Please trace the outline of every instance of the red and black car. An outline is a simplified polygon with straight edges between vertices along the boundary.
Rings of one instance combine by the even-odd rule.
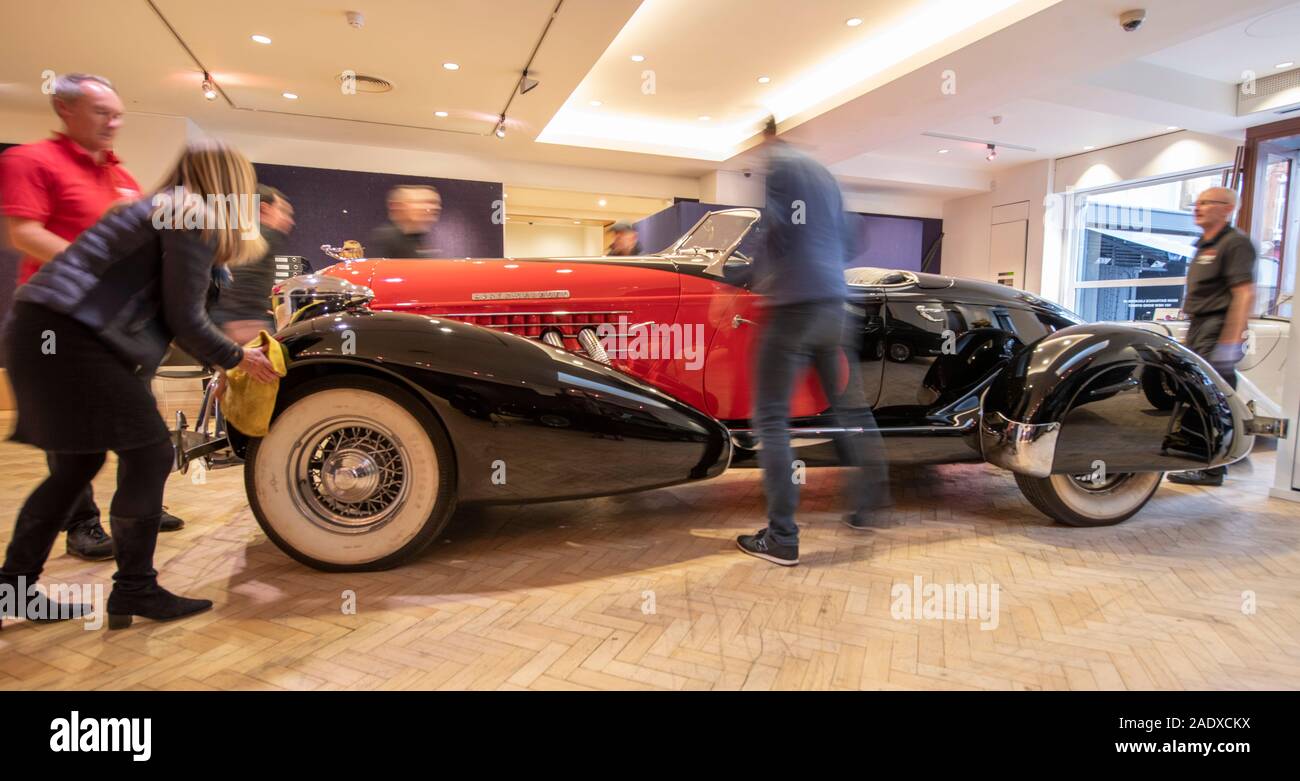
[[[752,461],[757,442],[749,425],[753,352],[762,320],[761,296],[729,279],[750,260],[736,249],[761,216],[752,208],[711,212],[669,249],[638,257],[437,260],[357,259],[281,283],[273,300],[291,362],[268,437],[252,441],[232,431],[232,444],[247,457],[246,483],[254,514],[273,541],[298,560],[323,569],[373,569],[397,565],[436,538],[458,504],[527,502],[603,495],[704,479]],[[853,329],[845,354],[847,386],[834,391],[849,406],[871,407],[893,463],[944,463],[985,460],[1010,470],[1032,505],[1059,521],[1082,527],[1117,523],[1136,513],[1155,492],[1163,473],[1225,464],[1246,456],[1252,444],[1251,414],[1209,364],[1167,337],[1124,326],[1085,323],[1067,310],[1020,290],[945,276],[871,268],[848,269]],[[794,440],[807,464],[834,463],[827,398],[810,373],[793,399]],[[1148,400],[1143,386],[1173,389],[1176,402]]]

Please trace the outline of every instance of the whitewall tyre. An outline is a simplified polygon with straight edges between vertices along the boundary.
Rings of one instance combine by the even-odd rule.
[[[451,445],[439,421],[418,399],[395,384],[360,376],[317,378],[291,392],[265,438],[251,440],[246,454],[245,481],[252,511],[267,536],[289,556],[314,568],[329,571],[377,570],[391,568],[414,556],[435,539],[449,521],[455,506],[455,462]]]
[[[1033,506],[1051,518],[1065,524],[1078,527],[1094,527],[1114,525],[1123,522],[1140,510],[1155,492],[1163,476],[1160,472],[1122,473],[1107,476],[1104,480],[1089,480],[1090,475],[1052,475],[1042,478],[1016,474],[1016,481],[1020,489]]]

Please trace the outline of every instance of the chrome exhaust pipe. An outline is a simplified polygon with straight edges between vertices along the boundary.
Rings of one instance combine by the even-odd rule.
[[[601,342],[594,329],[588,328],[583,328],[578,335],[578,339],[580,343],[586,351],[591,359],[603,364],[610,365],[610,360]]]
[[[564,349],[564,345],[562,336],[558,330],[546,330],[542,335],[542,340],[549,345],[557,348]]]

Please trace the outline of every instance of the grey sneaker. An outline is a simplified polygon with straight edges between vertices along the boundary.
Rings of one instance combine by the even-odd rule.
[[[769,539],[767,535],[768,530],[764,528],[752,535],[741,535],[737,537],[737,545],[745,553],[771,562],[783,566],[793,566],[799,563],[797,546],[780,545]]]

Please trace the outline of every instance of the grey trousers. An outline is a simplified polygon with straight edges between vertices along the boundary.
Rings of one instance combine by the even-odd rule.
[[[756,369],[754,423],[761,445],[759,456],[767,505],[769,537],[778,544],[797,546],[799,532],[794,516],[798,505],[802,470],[797,469],[790,444],[790,403],[796,383],[811,364],[830,403],[834,428],[861,428],[869,434],[837,433],[834,438],[843,465],[855,467],[859,472],[850,480],[847,498],[850,512],[864,516],[873,508],[889,504],[888,473],[884,453],[871,411],[864,407],[846,416],[836,395],[840,384],[840,348],[845,347],[851,363],[858,359],[847,346],[856,342],[845,338],[846,313],[841,300],[829,300],[772,307],[760,336]]]

